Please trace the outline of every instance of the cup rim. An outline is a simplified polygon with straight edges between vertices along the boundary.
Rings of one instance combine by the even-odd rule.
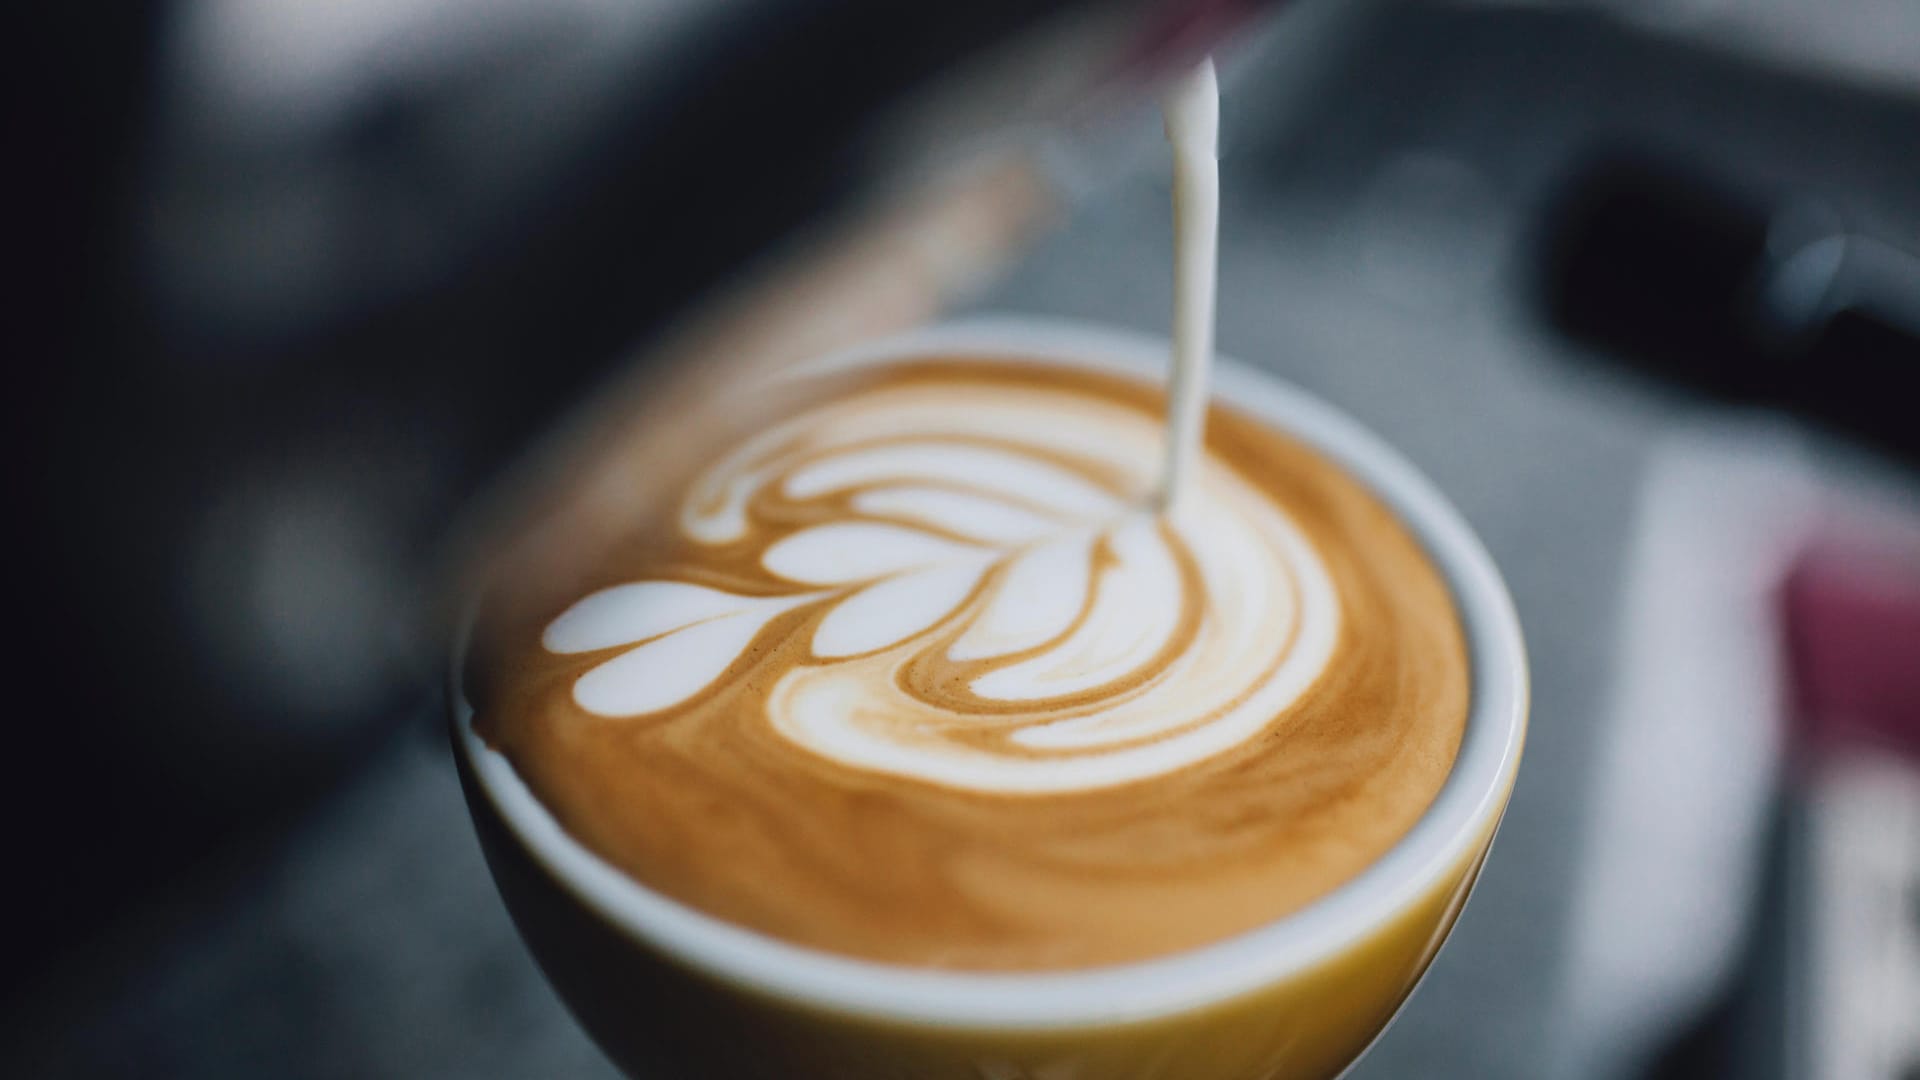
[[[1510,596],[1483,545],[1431,482],[1386,442],[1343,412],[1263,370],[1220,356],[1214,366],[1213,396],[1286,432],[1337,462],[1394,511],[1432,560],[1453,594],[1469,656],[1470,706],[1461,745],[1442,788],[1411,829],[1362,872],[1299,910],[1222,940],[1159,957],[1081,970],[967,973],[860,959],[787,942],[716,918],[648,888],[591,852],[563,829],[505,758],[478,738],[460,685],[470,619],[454,641],[449,690],[455,744],[485,797],[537,864],[584,906],[634,941],[724,982],[810,1007],[910,1025],[1033,1031],[1107,1025],[1187,1012],[1273,985],[1349,950],[1437,887],[1497,821],[1513,781],[1525,736],[1529,690],[1524,644]],[[1156,379],[1163,377],[1170,346],[1164,339],[1110,328],[1027,316],[996,316],[955,321],[872,341],[816,361],[828,367],[947,355],[1038,360]]]

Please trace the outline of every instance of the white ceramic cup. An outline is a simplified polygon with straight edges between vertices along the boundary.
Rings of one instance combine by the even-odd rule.
[[[563,998],[608,1055],[636,1077],[848,1077],[1231,1080],[1259,1077],[1330,1077],[1346,1069],[1386,1026],[1442,944],[1484,860],[1513,784],[1525,733],[1529,684],[1520,629],[1505,587],[1482,545],[1434,487],[1381,439],[1328,405],[1245,365],[1221,357],[1215,368],[1215,398],[1296,437],[1345,467],[1400,517],[1444,576],[1462,619],[1471,670],[1470,708],[1462,744],[1442,789],[1410,832],[1365,871],[1300,911],[1230,939],[1160,958],[1094,969],[1035,973],[958,973],[863,961],[790,944],[703,914],[644,887],[576,842],[525,787],[509,762],[475,736],[456,658],[453,686],[453,741],[466,795],[495,878],[524,939]],[[1169,347],[1166,341],[1062,322],[1004,318],[947,325],[873,343],[820,363],[831,366],[935,356],[1007,357],[1164,379]]]

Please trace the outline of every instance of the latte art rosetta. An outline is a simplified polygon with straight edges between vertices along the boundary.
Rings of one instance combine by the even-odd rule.
[[[678,529],[730,575],[662,576],[610,586],[583,598],[547,626],[541,641],[550,653],[610,653],[572,683],[573,701],[591,715],[647,722],[751,681],[766,723],[792,745],[846,766],[971,791],[1009,795],[1086,791],[1161,775],[1226,751],[1273,727],[1326,667],[1340,633],[1341,606],[1323,560],[1276,501],[1221,461],[1205,461],[1175,516],[1156,516],[1139,509],[1158,460],[1160,437],[1153,416],[1085,395],[1063,408],[1061,395],[1001,387],[901,386],[819,407],[766,430],[702,474],[678,507]]]
[[[1465,723],[1470,688],[1464,642],[1447,585],[1395,514],[1341,466],[1256,414],[1216,404],[1171,512],[1148,512],[1164,462],[1166,394],[1149,379],[1044,359],[937,355],[807,371],[651,412],[626,429],[633,444],[586,473],[493,578],[463,676],[476,726],[571,836],[644,886],[703,913],[794,943],[883,962],[977,971],[1057,970],[1126,962],[1222,939],[1300,909],[1353,877],[1404,836],[1448,776]]]

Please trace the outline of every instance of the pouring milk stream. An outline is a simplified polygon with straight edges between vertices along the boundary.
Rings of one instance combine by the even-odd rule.
[[[1219,202],[1218,160],[1219,96],[1215,68],[1210,57],[1176,82],[1164,100],[1165,130],[1173,151],[1174,295],[1172,326],[1173,355],[1169,388],[1165,455],[1156,499],[1162,511],[1173,513],[1185,488],[1203,437],[1214,334]]]

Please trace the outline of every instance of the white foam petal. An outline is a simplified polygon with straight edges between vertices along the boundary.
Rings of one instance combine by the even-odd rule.
[[[685,702],[713,684],[738,659],[770,619],[786,605],[766,604],[754,609],[701,622],[642,644],[592,669],[578,679],[573,687],[574,700],[585,710],[605,717],[630,717],[663,710]]]
[[[1174,630],[1182,605],[1181,582],[1175,563],[1150,519],[1141,518],[1126,523],[1109,534],[1115,562],[1099,576],[1089,615],[1075,632],[1046,653],[983,675],[971,685],[975,695],[998,700],[1033,700],[1079,692],[1117,681],[1148,662],[1163,647]]]
[[[646,581],[605,588],[580,600],[549,625],[542,638],[543,646],[554,653],[586,652],[645,640],[694,623],[749,609],[758,599],[690,583],[667,581]]]
[[[1065,633],[1086,604],[1090,583],[1093,533],[1083,532],[1038,546],[1016,558],[996,586],[985,608],[948,651],[951,658],[958,661],[989,659],[1034,648]]]
[[[797,532],[770,546],[762,555],[763,566],[776,575],[801,583],[828,585],[869,580],[904,570],[974,556],[980,548],[947,540],[914,528],[879,523],[855,522],[821,525]]]
[[[990,563],[990,556],[983,554],[887,579],[861,590],[833,608],[820,625],[813,641],[813,653],[822,658],[848,657],[889,647],[931,628],[952,613],[976,587]]]
[[[1121,504],[1112,494],[1070,470],[1023,453],[965,444],[932,442],[906,445],[889,445],[846,451],[794,470],[785,481],[785,493],[792,498],[806,499],[853,487],[904,481],[944,481],[1020,499],[1083,520],[1094,520],[1112,514]]]
[[[937,528],[972,540],[997,544],[1020,544],[1060,531],[1061,521],[999,498],[945,488],[918,486],[889,486],[862,491],[853,498],[854,509],[866,514],[903,519]]]

